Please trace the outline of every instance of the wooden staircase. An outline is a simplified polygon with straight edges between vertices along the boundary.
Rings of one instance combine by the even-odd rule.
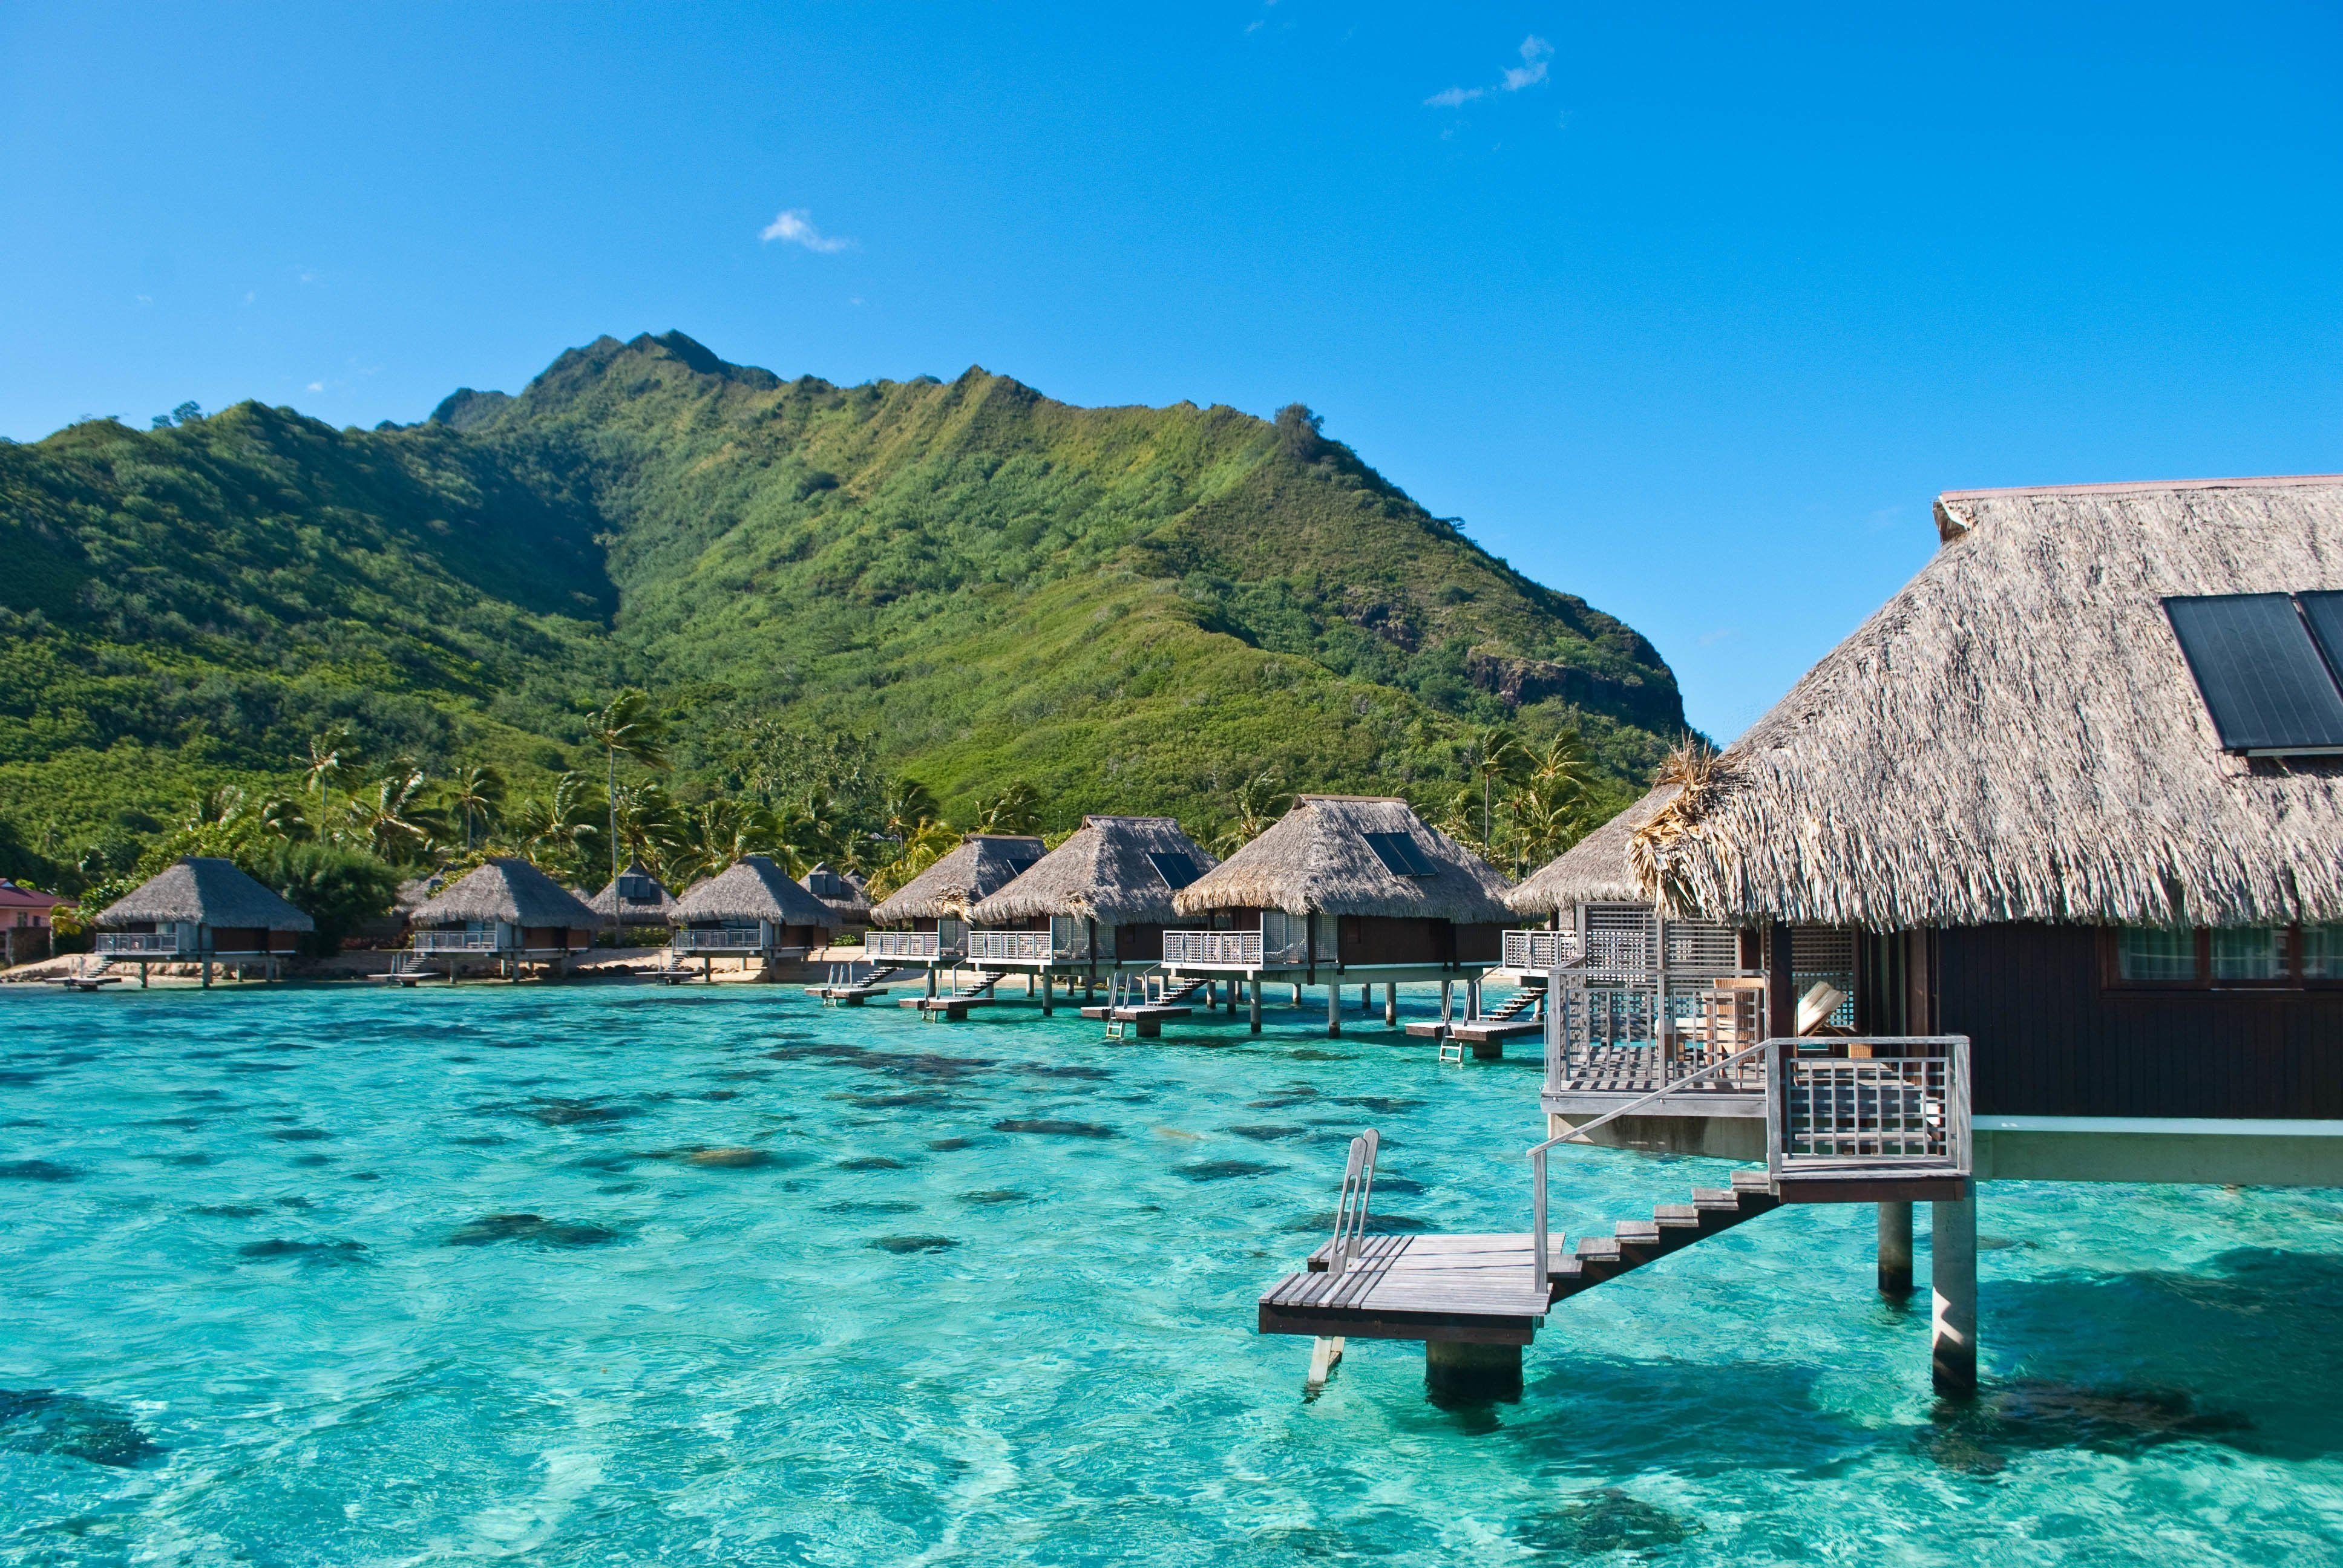
[[[1008,971],[980,971],[976,979],[944,995],[920,999],[914,1003],[926,1021],[963,1020],[971,1006],[990,1005],[996,1000],[992,993]]]
[[[1603,1283],[1782,1206],[1765,1171],[1735,1171],[1729,1189],[1694,1188],[1689,1203],[1658,1205],[1651,1220],[1618,1221],[1611,1237],[1581,1239],[1569,1255],[1549,1262],[1549,1300],[1557,1302]]]

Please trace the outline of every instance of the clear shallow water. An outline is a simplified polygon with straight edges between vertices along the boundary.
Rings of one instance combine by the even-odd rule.
[[[2343,1193],[1989,1186],[1980,1213],[1987,1397],[1969,1412],[1939,1411],[1926,1393],[1926,1308],[1890,1310],[1871,1294],[1868,1208],[1783,1211],[1558,1309],[1530,1353],[1522,1402],[1443,1410],[1423,1399],[1419,1347],[1357,1342],[1322,1398],[1300,1397],[1308,1344],[1252,1332],[1254,1295],[1314,1243],[1352,1131],[1383,1130],[1383,1211],[1437,1228],[1521,1228],[1527,1215],[1523,1148],[1540,1134],[1531,1063],[1443,1070],[1374,1027],[1332,1042],[1280,1008],[1258,1041],[1237,1020],[1116,1045],[1070,1014],[925,1027],[890,1009],[826,1011],[795,991],[480,988],[447,994],[297,990],[0,998],[0,1563],[376,1563],[514,1553],[539,1563],[2320,1563],[2343,1554]],[[1556,1215],[1576,1234],[1719,1179],[1719,1165],[1580,1150],[1556,1161]]]

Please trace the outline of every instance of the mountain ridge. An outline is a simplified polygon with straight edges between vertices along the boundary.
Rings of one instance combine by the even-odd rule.
[[[151,818],[201,780],[284,778],[302,727],[347,718],[371,730],[375,749],[441,767],[460,754],[495,759],[526,778],[579,759],[577,709],[621,679],[643,682],[681,708],[680,787],[724,788],[726,735],[760,723],[865,741],[877,764],[918,776],[956,811],[1015,780],[1036,785],[1057,817],[1098,809],[1168,809],[1210,822],[1223,791],[1268,767],[1290,788],[1376,788],[1422,794],[1463,783],[1458,737],[1475,722],[1583,730],[1605,789],[1624,797],[1684,726],[1674,677],[1644,638],[1582,599],[1531,580],[1410,499],[1297,407],[1266,421],[1222,405],[1080,408],[986,369],[850,387],[729,363],[679,331],[567,349],[516,395],[459,387],[417,424],[345,430],[251,402],[173,429],[141,432],[98,421],[0,451],[0,529],[27,569],[0,590],[0,665],[22,682],[0,705],[0,810],[55,846]]]

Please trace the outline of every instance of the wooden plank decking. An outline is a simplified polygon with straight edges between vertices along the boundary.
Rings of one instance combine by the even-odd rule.
[[[1257,1325],[1261,1332],[1507,1344],[1529,1344],[1550,1303],[1535,1282],[1529,1234],[1367,1236],[1349,1268],[1340,1274],[1322,1271],[1324,1259],[1313,1254],[1312,1270],[1286,1276],[1259,1299]]]

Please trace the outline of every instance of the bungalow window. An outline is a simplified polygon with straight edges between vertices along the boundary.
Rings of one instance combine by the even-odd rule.
[[[2284,979],[2282,929],[2275,928],[2216,929],[2210,932],[2210,959],[2212,978],[2216,981],[2268,981]]]
[[[2343,924],[2305,925],[2299,930],[2300,971],[2305,980],[2343,980]]]
[[[2197,934],[2188,928],[2125,928],[2119,933],[2117,945],[2118,974],[2122,980],[2137,983],[2193,983],[2198,979]]]

